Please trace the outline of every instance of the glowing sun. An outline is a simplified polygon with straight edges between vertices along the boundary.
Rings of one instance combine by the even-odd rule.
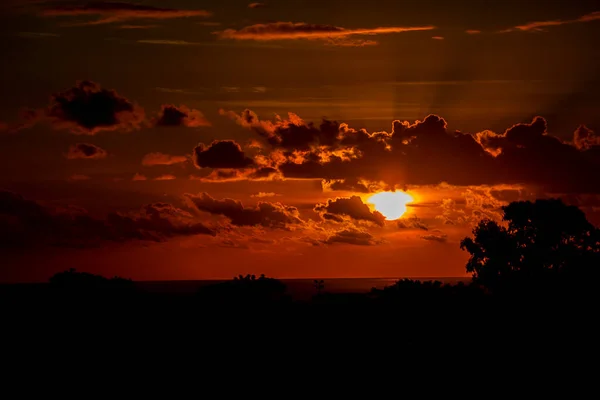
[[[413,202],[413,198],[408,194],[404,192],[399,191],[397,192],[382,192],[375,194],[368,198],[368,202],[374,205],[375,209],[382,214],[388,220],[395,220],[400,218],[407,210],[407,203]]]

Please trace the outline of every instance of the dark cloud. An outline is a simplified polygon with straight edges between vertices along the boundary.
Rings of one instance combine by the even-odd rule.
[[[329,199],[325,204],[318,204],[314,207],[314,211],[321,214],[324,219],[332,220],[340,223],[343,220],[338,216],[346,216],[358,220],[367,221],[383,227],[385,221],[385,217],[377,211],[372,211],[362,200],[359,196],[353,196],[348,198],[336,198],[335,200]]]
[[[600,137],[593,132],[584,125],[580,125],[574,133],[574,139],[573,141],[576,148],[580,150],[587,150],[592,148],[595,146],[600,146]]]
[[[436,233],[432,233],[427,235],[421,235],[420,238],[424,240],[431,241],[439,242],[443,243],[447,242],[447,235],[437,231]]]
[[[145,117],[143,109],[120,95],[116,91],[104,89],[98,84],[90,81],[81,81],[74,87],[63,92],[57,93],[52,96],[50,105],[47,111],[47,116],[57,129],[67,129],[76,134],[84,134],[93,135],[101,131],[126,130],[139,129]]]
[[[368,246],[375,245],[379,243],[370,233],[363,231],[355,229],[346,229],[333,233],[323,242],[327,244],[342,243],[356,245]]]
[[[449,130],[445,119],[431,114],[421,121],[393,121],[391,133],[351,129],[347,124],[325,121],[318,127],[293,114],[286,119],[277,116],[274,121],[260,120],[254,112],[246,110],[240,114],[232,112],[221,112],[266,139],[271,148],[262,149],[272,168],[277,168],[285,178],[314,179],[326,180],[323,186],[332,189],[347,189],[363,192],[367,186],[359,182],[377,182],[376,186],[435,185],[445,182],[457,186],[488,185],[530,185],[547,192],[569,192],[600,193],[600,183],[595,172],[600,166],[600,141],[594,133],[582,126],[575,132],[573,142],[568,142],[548,133],[545,118],[537,117],[530,123],[519,123],[500,133],[485,131],[472,134]]]
[[[119,2],[91,2],[84,5],[66,4],[53,4],[43,7],[40,12],[41,15],[47,17],[64,17],[95,16],[97,19],[90,21],[74,23],[70,25],[98,25],[140,19],[148,20],[151,19],[170,19],[188,17],[209,17],[213,13],[203,10],[185,10],[153,7],[144,5]]]
[[[107,152],[103,149],[93,144],[85,143],[77,143],[77,144],[70,146],[69,150],[66,156],[69,159],[101,159],[106,158]]]
[[[240,169],[252,166],[254,163],[252,159],[246,157],[239,144],[234,141],[226,140],[214,141],[208,146],[201,143],[193,151],[195,165],[199,168],[215,168]]]
[[[219,32],[215,32],[220,38],[225,39],[265,41],[278,40],[296,40],[300,39],[309,40],[324,40],[330,44],[335,44],[335,41],[345,39],[352,36],[370,36],[384,34],[429,30],[436,29],[432,26],[400,27],[383,27],[356,29],[350,29],[329,25],[304,23],[282,22],[272,22],[274,23],[258,24],[247,26],[238,30],[232,29],[228,29]]]
[[[429,229],[427,225],[419,218],[415,215],[415,216],[398,219],[396,222],[398,228],[403,229],[416,229],[427,230]]]
[[[158,152],[149,153],[144,156],[141,163],[145,166],[166,165],[172,165],[186,162],[189,158],[186,156],[176,156],[162,153]]]
[[[120,242],[130,240],[145,240],[160,241],[172,236],[183,235],[208,234],[215,235],[214,231],[195,219],[190,213],[166,203],[156,203],[145,206],[137,213],[131,215],[112,213],[101,219],[89,215],[85,210],[73,207],[59,208],[48,207],[9,191],[0,191],[0,247],[5,248],[40,246],[46,245],[55,246],[81,247],[96,246],[108,241]]]
[[[173,105],[162,105],[161,110],[158,114],[158,116],[154,121],[155,126],[176,126],[195,127],[210,126],[211,124],[200,111],[188,107],[184,105],[177,106]]]
[[[220,200],[215,199],[206,193],[202,193],[198,195],[186,194],[183,196],[189,201],[190,205],[194,207],[198,210],[226,217],[231,221],[231,224],[238,226],[261,226],[280,229],[288,229],[290,225],[296,225],[304,223],[299,216],[298,208],[283,205],[279,203],[259,202],[255,207],[247,207],[242,204],[241,201],[227,198]]]

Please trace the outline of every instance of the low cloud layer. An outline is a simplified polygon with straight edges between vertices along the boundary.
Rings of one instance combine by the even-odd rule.
[[[9,191],[0,191],[0,247],[4,249],[38,246],[87,247],[100,245],[104,242],[122,242],[132,240],[142,240],[161,241],[172,236],[201,234],[216,235],[215,231],[199,221],[186,211],[167,203],[156,203],[145,206],[138,212],[131,214],[111,213],[102,219],[92,216],[85,210],[73,207],[57,208],[48,207]]]
[[[72,23],[69,25],[99,25],[140,19],[149,20],[156,20],[171,19],[189,17],[208,17],[213,14],[205,10],[186,10],[154,7],[145,5],[120,2],[91,2],[84,5],[66,4],[53,4],[41,7],[40,15],[46,17],[96,17],[96,19],[89,21]]]
[[[192,206],[198,210],[212,214],[224,216],[230,220],[232,225],[241,226],[260,226],[279,229],[287,229],[291,226],[304,223],[300,218],[298,209],[294,207],[284,205],[280,203],[259,202],[255,207],[247,207],[243,205],[241,201],[227,198],[220,200],[213,198],[207,193],[202,193],[197,195],[185,194],[184,196]]]

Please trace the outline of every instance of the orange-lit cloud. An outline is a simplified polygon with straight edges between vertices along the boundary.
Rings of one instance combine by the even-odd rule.
[[[273,22],[273,23],[250,25],[238,30],[233,29],[229,29],[215,33],[222,39],[249,40],[263,41],[280,40],[295,40],[299,39],[318,40],[324,40],[329,41],[329,44],[334,44],[336,40],[344,39],[353,36],[368,36],[384,34],[431,30],[435,29],[435,26],[395,27],[383,27],[356,29],[350,29],[329,25],[303,23],[283,22]]]
[[[144,175],[137,173],[132,177],[133,182],[134,181],[146,181],[147,179],[148,178]]]
[[[172,165],[186,162],[189,158],[185,156],[175,156],[158,152],[149,153],[144,156],[142,160],[142,165],[146,166],[165,165]]]
[[[253,9],[266,7],[268,5],[265,3],[257,2],[253,2],[248,4],[248,8],[253,8]]]
[[[318,204],[314,207],[314,211],[320,214],[323,219],[336,222],[344,222],[343,216],[346,216],[356,220],[368,221],[380,226],[383,226],[385,222],[385,217],[377,211],[372,211],[362,200],[359,196],[353,196],[348,198],[343,198],[329,199],[325,204]]]
[[[464,31],[468,34],[472,35],[479,34],[482,32],[479,30],[469,29],[471,30],[468,30]]]
[[[442,36],[433,36],[432,39],[437,40],[443,40],[446,39]]]
[[[188,107],[184,105],[177,106],[173,105],[162,105],[161,110],[158,114],[158,116],[154,121],[155,126],[176,126],[197,127],[210,126],[211,124],[200,111]]]
[[[256,198],[260,198],[275,197],[280,196],[282,195],[272,192],[258,192],[258,193],[251,195],[251,197]]]
[[[539,21],[531,22],[521,25],[520,25],[500,31],[500,33],[505,33],[517,31],[544,31],[544,28],[569,24],[587,22],[595,21],[600,20],[600,11],[589,13],[575,19],[565,20],[555,20]]]
[[[210,17],[212,13],[205,10],[184,10],[164,8],[160,8],[136,4],[117,2],[94,2],[84,5],[51,5],[41,8],[40,15],[47,17],[66,17],[93,16],[97,17],[97,19],[90,21],[74,23],[70,25],[98,25],[140,19],[151,20],[171,19],[189,17]]]
[[[160,181],[175,180],[176,178],[177,177],[171,174],[164,174],[159,176],[158,176],[153,179],[156,181]]]
[[[261,120],[249,109],[240,114],[225,111],[221,112],[254,132],[266,142],[266,146],[256,158],[277,169],[284,178],[322,179],[341,189],[345,185],[361,192],[370,189],[360,182],[376,182],[398,188],[404,185],[428,185],[446,182],[455,185],[527,184],[543,187],[552,192],[600,192],[600,186],[593,172],[600,168],[599,145],[595,135],[584,128],[578,129],[572,142],[547,134],[545,119],[537,117],[529,124],[518,123],[501,134],[485,131],[471,134],[448,130],[446,121],[438,115],[430,115],[420,122],[394,121],[391,132],[368,132],[364,129],[356,130],[343,123],[325,120],[319,125],[303,121],[298,115],[290,113],[287,120],[276,115],[274,121]]]
[[[66,156],[69,159],[99,159],[106,158],[107,152],[103,149],[95,145],[87,143],[77,143],[77,144],[70,146],[69,150]]]

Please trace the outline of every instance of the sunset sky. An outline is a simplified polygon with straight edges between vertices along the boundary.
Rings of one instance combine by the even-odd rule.
[[[600,1],[406,1],[274,0],[257,3],[238,0],[149,0],[132,3],[25,0],[3,0],[0,6],[1,64],[0,95],[0,282],[44,281],[53,273],[69,268],[142,280],[227,278],[252,272],[280,278],[329,277],[464,277],[467,255],[458,244],[481,218],[499,219],[501,207],[511,201],[555,197],[581,207],[594,224],[600,223],[600,120]],[[368,199],[379,192],[398,192],[406,212],[398,219],[387,218],[390,209],[376,207]]]

